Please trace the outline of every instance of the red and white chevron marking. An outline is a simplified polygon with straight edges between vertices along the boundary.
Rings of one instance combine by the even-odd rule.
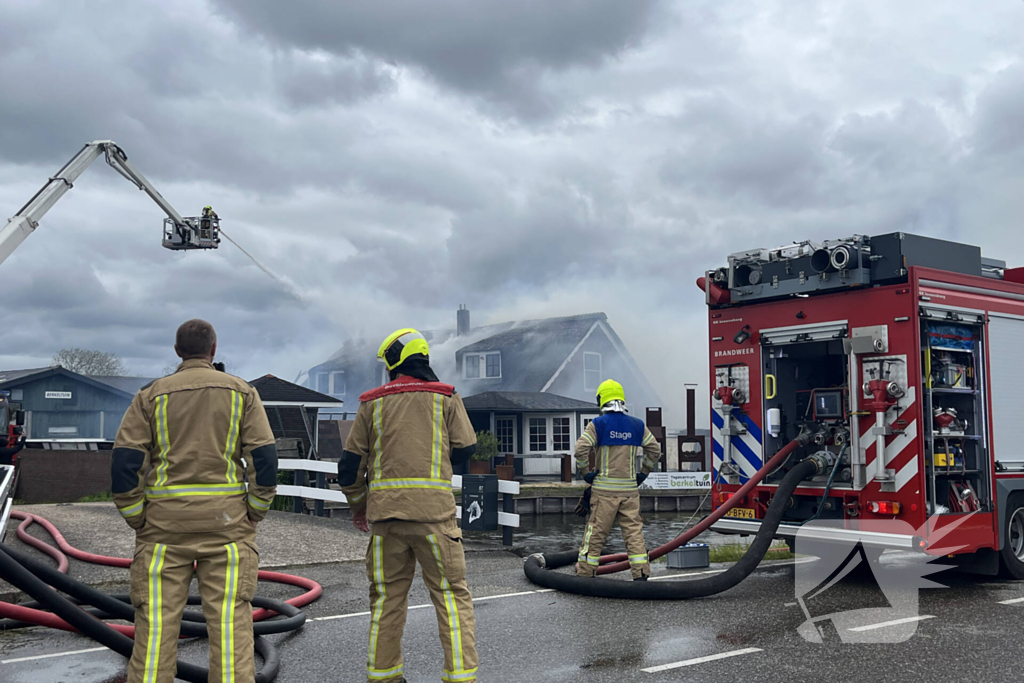
[[[896,490],[899,491],[916,479],[920,466],[920,458],[921,446],[916,411],[916,387],[910,386],[905,397],[899,401],[899,414],[894,418],[894,411],[890,410],[886,416],[887,423],[895,429],[902,429],[901,433],[886,437],[885,456],[886,469],[895,469]],[[861,418],[861,431],[860,444],[867,463],[869,472],[875,471],[876,441],[871,431],[875,423],[873,415]],[[905,426],[897,424],[901,419],[907,422]]]

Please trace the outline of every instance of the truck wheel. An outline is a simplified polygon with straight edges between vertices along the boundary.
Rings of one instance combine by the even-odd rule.
[[[1015,495],[1009,501],[1008,509],[1007,526],[1005,530],[1005,539],[1000,553],[1001,563],[1006,575],[1015,579],[1024,579],[1024,498]]]

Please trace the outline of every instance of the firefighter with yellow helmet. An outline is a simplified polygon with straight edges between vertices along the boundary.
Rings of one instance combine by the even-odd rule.
[[[351,507],[355,527],[371,533],[366,559],[371,609],[367,678],[372,683],[404,682],[401,642],[407,612],[407,598],[418,562],[436,611],[444,655],[443,682],[460,683],[476,681],[475,619],[471,595],[466,582],[462,533],[456,522],[456,509],[451,487],[452,468],[467,461],[476,448],[476,436],[461,399],[451,385],[441,383],[429,365],[429,345],[416,330],[407,327],[388,336],[381,345],[377,356],[386,364],[391,382],[361,395],[358,411],[339,463],[339,481]]]
[[[276,491],[277,463],[275,440],[258,393],[242,379],[213,368],[217,337],[211,324],[202,320],[189,320],[177,329],[175,349],[182,361],[175,372],[142,388],[135,396],[120,425],[112,453],[112,488],[114,504],[128,525],[136,531],[136,545],[130,569],[130,599],[136,608],[134,648],[128,667],[128,683],[170,683],[175,677],[179,628],[193,575],[197,580],[209,637],[209,681],[254,681],[255,675],[251,600],[257,586],[258,558],[254,527],[269,511]]]
[[[603,414],[590,422],[575,446],[575,460],[589,486],[577,511],[589,517],[576,568],[577,576],[595,577],[602,549],[613,526],[617,521],[622,531],[633,579],[646,580],[650,574],[649,560],[644,539],[638,487],[658,464],[661,456],[661,446],[643,422],[627,414],[623,386],[610,378],[600,384],[597,391],[597,402]],[[636,472],[636,456],[641,449],[644,457],[640,472]],[[590,470],[591,454],[595,456],[595,469]]]

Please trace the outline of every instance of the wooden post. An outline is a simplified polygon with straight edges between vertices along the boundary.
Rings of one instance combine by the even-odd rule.
[[[316,477],[316,484],[318,489],[327,489],[326,478],[326,473],[322,472],[317,472]],[[324,500],[318,498],[315,503],[315,516],[320,517],[324,517]]]
[[[294,480],[296,486],[306,486],[307,482],[307,472],[304,470],[294,470]],[[304,502],[302,496],[293,496],[293,513],[303,514],[304,510]]]

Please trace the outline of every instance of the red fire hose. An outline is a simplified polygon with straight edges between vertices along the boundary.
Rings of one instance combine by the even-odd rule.
[[[34,547],[50,556],[58,563],[58,571],[66,573],[69,565],[67,555],[87,563],[126,568],[130,567],[131,559],[87,553],[71,546],[56,527],[47,520],[35,514],[12,511],[10,517],[23,520],[15,532],[19,540]],[[0,617],[12,619],[58,629],[72,631],[76,629],[52,613],[0,601]],[[300,576],[260,570],[258,576],[260,580],[291,585],[305,589],[304,593],[285,601],[295,607],[301,607],[318,599],[322,594],[323,590],[319,583]],[[58,548],[28,534],[27,529],[34,523],[40,524],[52,537]],[[258,621],[276,616],[276,612],[261,608],[253,611],[253,620]],[[130,637],[134,636],[134,626],[111,624],[112,628]]]

